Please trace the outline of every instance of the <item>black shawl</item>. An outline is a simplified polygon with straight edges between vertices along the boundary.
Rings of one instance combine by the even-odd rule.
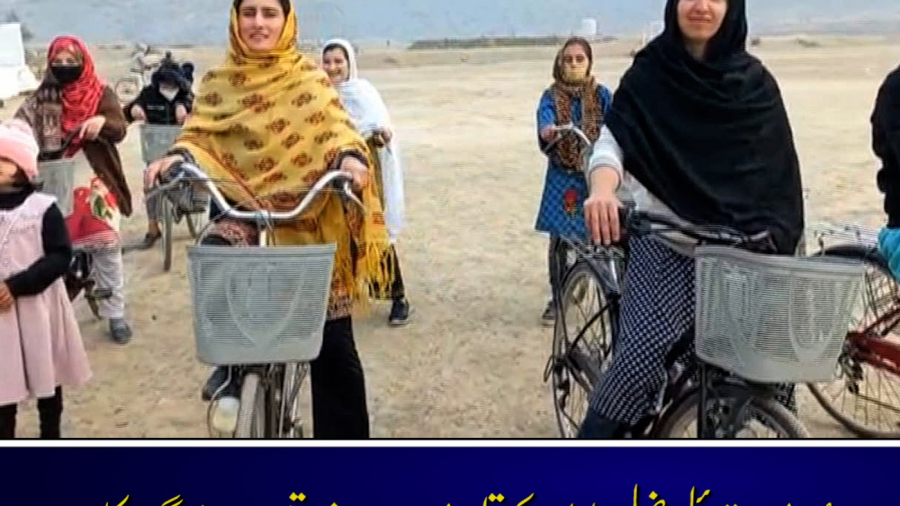
[[[750,234],[769,229],[780,253],[793,253],[804,228],[802,189],[799,166],[791,129],[777,83],[761,62],[746,52],[747,25],[745,0],[729,0],[727,13],[719,31],[709,43],[704,61],[698,61],[687,52],[677,21],[677,0],[669,0],[666,7],[664,32],[636,55],[632,66],[623,77],[614,97],[607,124],[623,150],[625,169],[679,216],[695,224],[728,226]]]
[[[874,110],[871,116],[872,136],[872,147],[875,154],[882,161],[882,166],[877,174],[877,180],[878,188],[885,194],[884,209],[888,216],[888,228],[900,228],[900,67],[888,75],[878,92]]]

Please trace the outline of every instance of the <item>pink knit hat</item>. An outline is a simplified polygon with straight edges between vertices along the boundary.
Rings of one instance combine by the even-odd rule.
[[[28,180],[33,182],[38,174],[38,165],[37,160],[39,153],[39,148],[34,138],[33,130],[28,124],[20,120],[10,120],[0,124],[0,158],[4,158],[14,163],[23,170]]]

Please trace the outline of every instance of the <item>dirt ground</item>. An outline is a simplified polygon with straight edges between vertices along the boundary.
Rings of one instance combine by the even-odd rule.
[[[398,330],[386,326],[388,307],[378,306],[371,316],[355,320],[356,336],[366,372],[373,436],[388,438],[553,438],[558,436],[549,387],[541,379],[550,348],[551,332],[538,321],[548,296],[546,238],[532,230],[546,167],[536,146],[535,109],[541,92],[550,82],[553,47],[459,52],[362,52],[361,71],[379,88],[392,113],[406,166],[408,224],[399,246],[404,275],[416,312],[412,325]],[[66,392],[65,436],[89,438],[206,437],[205,408],[198,394],[209,370],[195,359],[185,250],[189,235],[182,225],[172,272],[163,273],[161,251],[136,252],[126,255],[128,314],[136,334],[129,346],[114,345],[107,336],[105,322],[94,322],[82,300],[76,304],[95,376],[87,388]],[[869,118],[877,88],[886,73],[900,62],[900,45],[873,39],[826,39],[820,47],[804,47],[788,39],[765,41],[756,51],[777,77],[784,93],[802,160],[810,220],[835,219],[878,225],[882,219],[880,196],[875,187],[876,162],[870,150]],[[625,45],[599,46],[595,74],[613,89],[629,63]],[[801,387],[801,412],[812,435],[820,437],[848,437]],[[137,128],[120,147],[134,193],[140,195],[141,160]],[[127,69],[122,52],[98,51],[97,58],[104,76],[113,82]],[[224,55],[221,49],[176,50],[176,58],[193,58],[201,71]],[[122,225],[128,242],[141,238],[145,224],[142,210]],[[35,419],[31,403],[22,421],[22,437],[35,435]],[[77,177],[86,182],[88,170],[82,160]],[[0,116],[11,115],[18,101],[11,102]]]

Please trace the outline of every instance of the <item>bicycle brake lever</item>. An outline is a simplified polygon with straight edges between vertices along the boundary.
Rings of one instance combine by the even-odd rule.
[[[352,190],[351,183],[345,180],[342,183],[340,187],[340,191],[342,191],[347,198],[356,204],[362,209],[366,209],[363,203]]]

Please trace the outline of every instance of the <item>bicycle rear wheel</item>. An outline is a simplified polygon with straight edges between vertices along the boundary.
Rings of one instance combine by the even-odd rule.
[[[614,326],[617,322],[617,300],[606,292],[604,285],[586,262],[580,260],[567,275],[561,291],[560,310],[556,320],[550,361],[547,374],[551,376],[554,406],[560,433],[563,438],[575,438],[587,411],[591,393],[595,383],[608,365],[612,350]]]
[[[861,357],[848,343],[839,359],[837,377],[831,382],[806,385],[826,412],[840,422],[846,428],[861,437],[900,438],[900,376],[882,368],[875,367]],[[860,314],[854,316],[850,330],[861,331],[875,323],[880,318],[900,306],[900,288],[891,273],[886,260],[874,247],[855,244],[846,244],[827,248],[815,255],[826,255],[858,260],[866,264],[865,286],[863,294],[864,304]],[[891,328],[875,328],[874,334],[890,343],[900,346],[900,335]]]
[[[234,437],[240,439],[253,438],[266,438],[266,394],[259,375],[255,373],[248,373],[243,378],[237,424]]]
[[[799,419],[786,407],[771,397],[753,397],[746,408],[745,421],[736,438],[810,438],[809,433]],[[700,402],[700,391],[696,390],[675,403],[667,413],[654,434],[654,438],[665,439],[697,438],[697,418]],[[736,406],[738,399],[746,395],[746,391],[737,385],[718,385],[713,388],[716,393],[715,399],[711,394],[707,401],[707,423],[713,424],[715,438],[726,438],[725,432],[715,427],[716,423],[724,421]],[[760,433],[767,434],[760,437]]]

